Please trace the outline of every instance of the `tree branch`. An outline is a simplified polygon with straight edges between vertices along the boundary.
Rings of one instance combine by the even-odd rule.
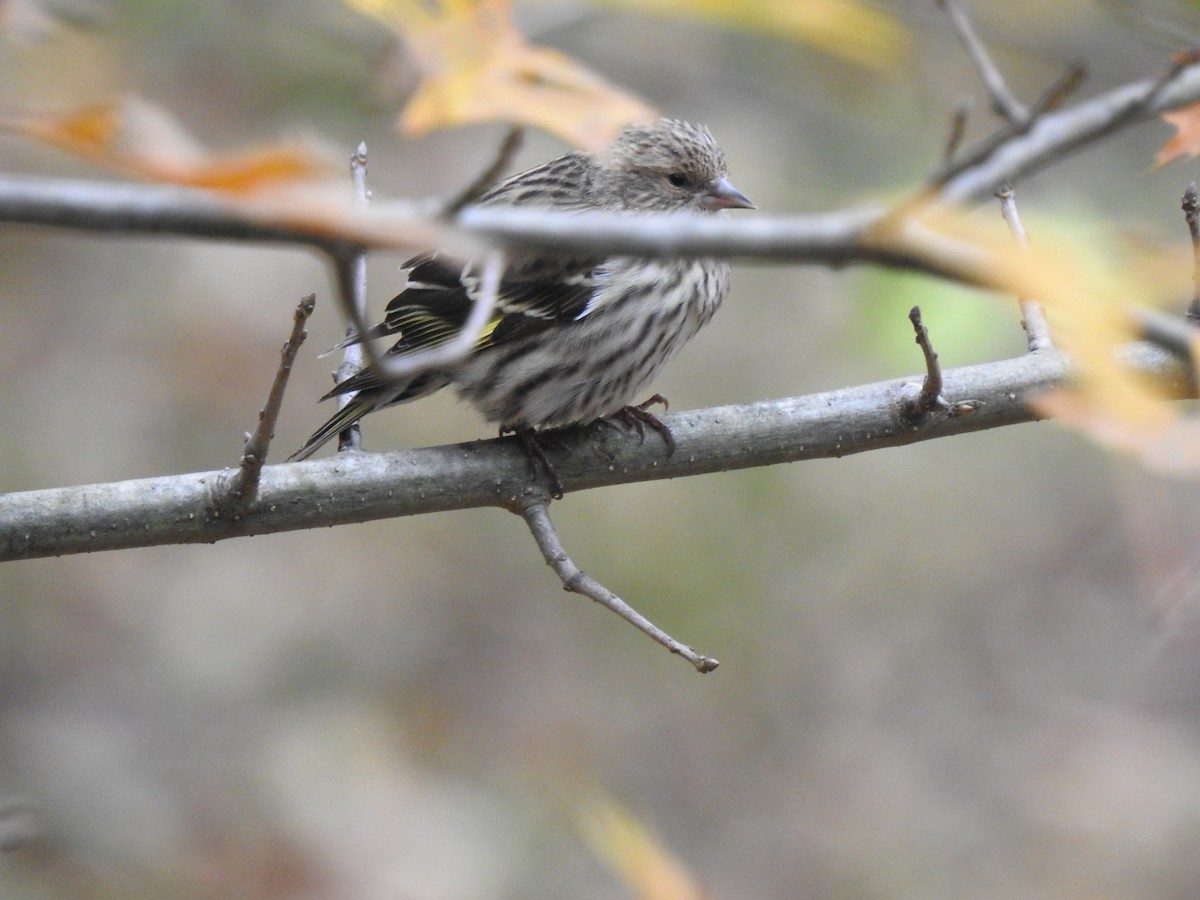
[[[608,609],[660,644],[689,662],[703,675],[714,670],[719,666],[718,660],[697,653],[655,625],[616,594],[580,569],[566,552],[549,515],[550,498],[542,490],[528,489],[508,507],[525,520],[544,558],[559,577],[566,591],[584,595]]]
[[[16,493],[0,496],[0,561],[164,544],[207,543],[232,537],[304,529],[445,510],[492,506],[509,507],[529,483],[528,459],[514,437],[442,447],[383,453],[360,454],[263,468],[257,500],[234,517],[221,514],[221,471]],[[903,422],[903,404],[919,376],[788,399],[678,413],[663,417],[677,440],[677,452],[666,458],[657,442],[641,444],[626,432],[600,426],[567,430],[546,441],[546,450],[567,491],[851,454],[1035,420],[1025,401],[1030,395],[1065,382],[1071,373],[1065,355],[1053,352],[946,371],[942,383],[948,411],[931,415],[916,428]],[[1137,343],[1122,349],[1122,358],[1135,370],[1157,377],[1179,396],[1191,392],[1189,374],[1168,352]],[[971,415],[953,414],[964,397],[974,402]]]
[[[887,214],[875,208],[815,216],[741,218],[735,221],[676,217],[636,217],[598,213],[579,215],[518,209],[468,207],[450,224],[440,221],[431,206],[408,203],[376,203],[366,211],[346,199],[297,197],[236,202],[198,191],[174,187],[0,177],[0,222],[97,230],[109,235],[118,232],[311,245],[333,254],[366,247],[423,249],[442,245],[479,249],[482,241],[508,242],[570,252],[582,249],[597,253],[636,253],[647,256],[712,255],[837,265],[861,261],[910,266],[915,261],[884,249],[861,246],[861,238]],[[1168,78],[1129,84],[1039,118],[1025,134],[1014,136],[982,162],[947,179],[935,197],[949,203],[975,203],[988,197],[999,187],[1129,125],[1167,110],[1200,100],[1200,64],[1174,69]]]
[[[973,24],[958,0],[938,0],[939,4],[947,14],[955,31],[966,50],[990,98],[993,110],[999,116],[1014,124],[1028,120],[1030,111],[1013,93],[974,28]]]

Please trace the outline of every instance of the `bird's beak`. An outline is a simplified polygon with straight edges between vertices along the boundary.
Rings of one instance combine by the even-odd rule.
[[[734,187],[727,178],[722,177],[711,184],[710,188],[702,201],[705,208],[709,210],[716,210],[732,208],[756,209],[755,205],[743,194]]]

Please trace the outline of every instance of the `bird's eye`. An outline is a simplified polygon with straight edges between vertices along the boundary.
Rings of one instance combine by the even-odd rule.
[[[667,179],[672,186],[679,188],[685,187],[689,182],[688,176],[680,172],[672,172],[667,177]]]

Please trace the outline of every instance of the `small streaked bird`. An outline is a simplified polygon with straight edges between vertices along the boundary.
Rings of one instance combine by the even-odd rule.
[[[302,460],[363,416],[387,406],[416,399],[451,384],[503,433],[516,432],[546,467],[559,494],[562,490],[533,437],[535,429],[552,429],[619,415],[644,435],[644,424],[662,433],[670,452],[675,446],[667,427],[635,402],[661,368],[708,322],[729,291],[729,263],[711,259],[646,259],[623,256],[564,256],[527,252],[510,254],[500,285],[494,313],[472,353],[449,369],[423,372],[399,383],[388,383],[369,367],[341,382],[324,398],[355,393],[290,459]],[[481,195],[480,205],[524,207],[575,212],[593,210],[643,214],[683,212],[706,213],[754,205],[728,181],[725,156],[706,128],[675,119],[627,127],[603,153],[572,152],[500,182]],[[398,337],[388,354],[405,355],[449,341],[466,321],[479,287],[480,263],[429,253],[409,260],[407,287],[388,304],[383,322],[370,330],[370,337]]]

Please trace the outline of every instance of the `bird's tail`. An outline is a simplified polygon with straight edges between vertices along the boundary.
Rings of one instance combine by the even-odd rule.
[[[298,461],[306,459],[332,438],[356,422],[364,415],[373,410],[375,406],[373,400],[355,398],[337,412],[309,438],[305,444],[288,458],[289,461]]]

